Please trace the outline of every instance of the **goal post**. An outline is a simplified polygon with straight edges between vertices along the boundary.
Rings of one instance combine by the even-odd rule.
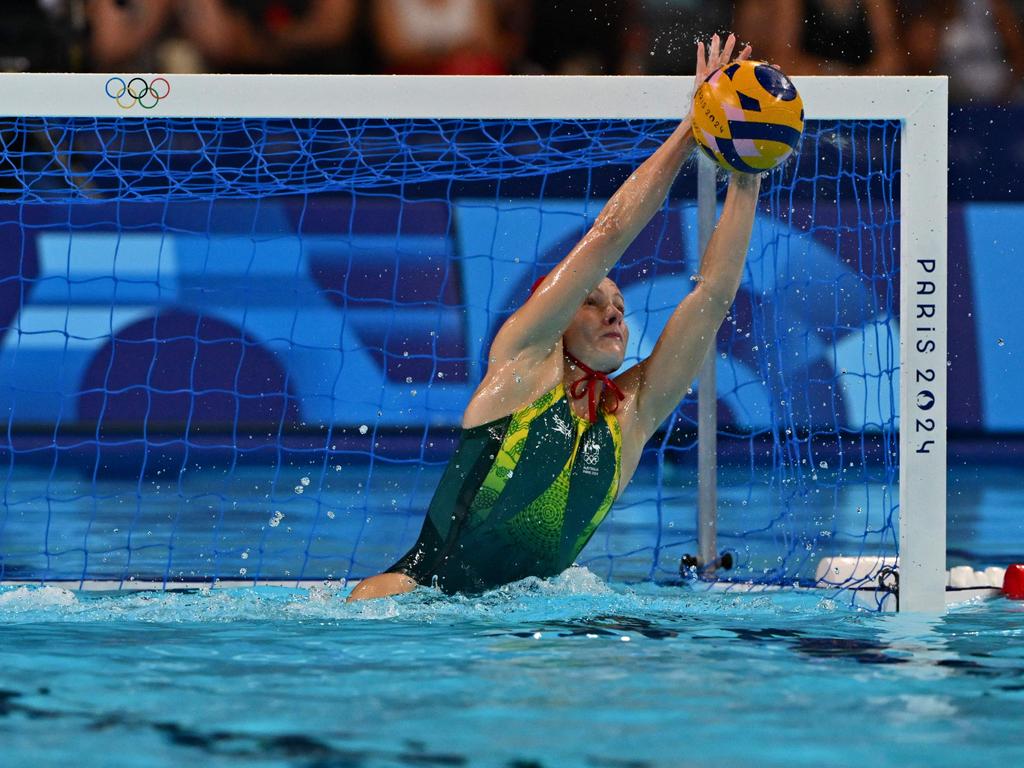
[[[14,205],[34,205],[54,198],[53,184],[77,184],[73,153],[62,155],[62,119],[95,119],[108,128],[112,119],[124,118],[145,134],[148,119],[241,120],[239,132],[246,135],[246,120],[403,121],[673,121],[685,114],[693,80],[673,77],[442,77],[59,74],[0,74],[0,112],[11,120],[2,150],[6,165],[0,170],[4,199]],[[803,98],[807,121],[893,121],[900,125],[898,169],[892,187],[898,190],[898,213],[888,212],[899,225],[898,303],[899,325],[898,403],[892,404],[893,422],[898,424],[899,609],[913,611],[939,611],[945,607],[946,401],[946,233],[947,83],[945,77],[794,77]],[[483,157],[489,177],[513,167],[515,177],[571,170],[579,159],[573,152],[597,135],[596,163],[613,163],[617,146],[628,146],[637,158],[652,138],[642,132],[621,138],[612,126],[607,143],[601,127],[579,129],[564,154],[545,159],[542,151],[552,143],[548,136],[509,147],[488,134],[480,141],[493,142],[473,153],[461,153],[456,140],[431,126],[430,162],[443,163],[451,179]],[[340,165],[333,143],[324,158],[316,158],[312,140],[287,156],[287,178],[265,168],[244,169],[258,185],[246,189],[247,196],[258,200],[261,194],[309,196],[315,175],[318,192],[346,187],[346,174],[403,191],[408,184],[400,172],[421,170],[420,155],[397,162],[344,158],[348,165]],[[272,522],[257,531],[246,529],[246,541],[219,550],[227,493],[220,493],[213,558],[217,563],[244,550],[250,577],[254,571],[255,554],[289,523]],[[162,145],[143,170],[155,178],[166,169],[169,181],[152,186],[124,184],[122,201],[146,201],[164,187],[173,193],[183,181],[164,165],[177,159]],[[319,556],[313,543],[326,527],[327,503],[318,500],[302,533],[305,549],[298,547],[296,572],[267,574],[267,579],[308,573]],[[344,406],[319,390],[309,403],[324,405],[312,421],[323,421],[328,436],[321,446],[324,478],[331,456],[346,450],[331,423],[347,413]],[[324,362],[312,360],[314,351],[330,355],[330,350],[314,349],[298,335],[283,337],[267,331],[269,351],[313,371]],[[52,157],[38,144],[29,147],[10,137],[20,119],[54,118],[37,133],[49,136]],[[201,146],[189,148],[209,180],[198,197],[215,196],[221,184],[230,187],[232,176],[209,171],[208,164],[218,161]],[[50,538],[58,522],[50,506],[79,504],[46,490],[43,557],[48,565],[56,556]],[[6,554],[7,542],[26,531],[9,511],[0,521],[0,581],[12,575],[2,567],[16,559]],[[490,305],[467,321],[469,344],[480,346],[496,309]],[[167,298],[160,277],[123,281],[127,291]],[[8,415],[7,478],[13,477],[23,454],[9,442],[20,426]],[[18,162],[31,155],[32,162],[45,169],[45,185],[27,183]],[[80,341],[59,318],[49,331],[18,326],[18,333],[63,333],[66,348]],[[597,201],[567,204],[562,215],[585,219],[594,215]],[[343,439],[372,446],[377,427],[369,421],[356,425],[358,434]],[[136,507],[128,520],[144,518],[143,468],[132,491]],[[346,132],[344,125],[338,132],[355,150],[371,152],[377,144]],[[88,541],[103,495],[96,489],[98,467],[94,472]],[[434,402],[451,411],[463,391],[436,392]],[[285,371],[281,397],[284,410],[302,408],[290,399],[291,371]],[[479,369],[479,356],[475,348],[462,354],[468,379]],[[62,247],[71,252],[66,238],[50,237],[47,254],[59,261]],[[160,210],[153,209],[132,226],[143,232],[160,220]],[[659,555],[666,551],[660,536],[656,543],[642,547],[655,560],[649,572],[654,573]],[[123,548],[130,557],[158,545],[132,540]],[[238,421],[231,427],[233,462],[241,453]],[[165,561],[173,560],[178,518],[174,517]],[[20,216],[12,213],[7,221],[31,228],[49,228]],[[4,365],[21,365],[30,352],[17,349]],[[341,235],[361,248],[363,233],[350,228]],[[406,422],[396,418],[399,432],[424,419],[419,411]],[[355,571],[358,555],[355,544],[342,575]],[[507,215],[512,229],[520,223],[511,204],[498,212]],[[82,217],[82,228],[98,227],[99,214]],[[789,533],[779,533],[779,541],[792,552],[796,547]],[[333,283],[324,292],[332,302],[344,291]],[[259,127],[249,132],[254,145],[265,150]],[[87,190],[76,192],[86,209],[95,202]],[[714,485],[706,485],[700,495],[714,505]],[[179,480],[179,497],[190,502],[203,496],[184,491]],[[101,172],[119,172],[115,161],[94,167]],[[200,261],[204,268],[226,280],[218,265]],[[316,478],[299,504],[310,502],[318,482]],[[375,408],[379,413],[391,406],[384,393]],[[88,561],[88,546],[66,547],[61,553],[82,551]],[[441,352],[435,341],[433,354],[447,360],[457,353]],[[371,352],[391,366],[388,349]],[[523,254],[524,266],[513,267],[525,273],[534,254]],[[713,461],[704,462],[712,468],[700,482],[713,484]],[[94,577],[83,565],[81,584]],[[340,369],[334,374],[335,384],[349,374]],[[283,471],[278,457],[272,484]],[[280,427],[270,442],[285,440]],[[186,439],[184,453],[198,450]],[[471,209],[478,201],[468,199],[460,204]],[[297,335],[296,324],[279,326]],[[354,530],[362,537],[366,524],[360,523]],[[706,398],[705,409],[714,408],[714,398]],[[49,473],[41,482],[53,482],[54,468]],[[355,219],[355,204],[344,210]],[[243,346],[253,343],[247,335],[239,341]],[[170,578],[170,565],[163,575],[165,585]],[[202,334],[197,323],[195,333],[198,345]],[[425,312],[419,322],[434,322]],[[698,420],[705,429],[707,411]],[[214,566],[214,577],[227,573]],[[150,255],[156,265],[160,265],[160,255]],[[348,307],[346,294],[337,300]],[[94,442],[102,442],[98,426]],[[702,551],[713,552],[706,541]],[[109,328],[116,314],[111,308]]]
[[[806,119],[892,119],[901,121],[900,246],[900,331],[900,538],[899,605],[903,611],[941,611],[946,606],[946,498],[947,238],[948,80],[944,77],[794,77],[806,105]],[[698,549],[702,563],[712,562],[718,553],[714,541],[716,465],[708,459],[700,468],[700,505],[697,512]],[[715,423],[715,402],[709,398],[701,401],[699,421],[702,430]],[[714,381],[714,367],[705,363],[701,375]],[[704,198],[714,189],[702,184],[699,192]]]
[[[945,608],[946,532],[947,324],[947,204],[948,122],[947,78],[927,78],[919,91],[906,93],[903,121],[901,200],[901,343],[900,540],[901,546],[900,605],[903,610],[936,612]]]

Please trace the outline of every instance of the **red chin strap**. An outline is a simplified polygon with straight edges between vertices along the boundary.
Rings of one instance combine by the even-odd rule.
[[[568,351],[564,351],[565,356],[586,374],[583,377],[573,382],[569,388],[570,395],[575,399],[581,399],[585,394],[588,398],[588,414],[590,423],[597,423],[597,382],[600,381],[615,398],[606,409],[608,413],[616,413],[619,403],[624,397],[623,393],[606,373],[595,371],[580,361]]]

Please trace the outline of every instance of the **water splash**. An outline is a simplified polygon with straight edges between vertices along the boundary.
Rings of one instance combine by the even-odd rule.
[[[343,601],[350,589],[341,582],[326,582],[311,588],[253,587],[137,592],[82,592],[51,586],[0,587],[0,623],[67,622],[219,623],[254,621],[276,623],[312,620],[324,622],[399,621],[412,624],[462,624],[507,625],[585,620],[598,616],[637,617],[650,620],[703,616],[753,616],[776,617],[797,614],[820,614],[835,610],[835,602],[826,594],[810,590],[750,594],[706,592],[702,586],[621,585],[607,583],[586,568],[575,567],[551,579],[528,578],[477,596],[449,595],[425,587],[397,597],[348,604]]]

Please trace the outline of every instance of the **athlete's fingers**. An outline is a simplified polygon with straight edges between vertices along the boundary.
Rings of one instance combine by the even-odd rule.
[[[699,41],[697,44],[697,73],[699,74],[702,70],[706,68],[706,62],[705,49],[703,41]]]
[[[727,39],[723,50],[717,63],[719,66],[729,62],[731,59],[736,42],[736,38],[734,34],[730,34]]]
[[[717,67],[718,65],[720,54],[720,39],[716,32],[712,37],[708,62],[709,67]]]
[[[740,61],[749,59],[749,58],[752,53],[752,48],[748,43],[744,48],[737,57],[737,60],[741,60]]]

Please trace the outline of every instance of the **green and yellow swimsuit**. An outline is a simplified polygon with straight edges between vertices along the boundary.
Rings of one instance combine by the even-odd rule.
[[[404,573],[423,585],[435,584],[445,592],[479,592],[529,576],[546,577],[558,574],[571,565],[608,512],[618,490],[621,461],[621,433],[616,415],[600,411],[594,424],[574,414],[562,383],[532,403],[507,417],[462,431],[458,446],[433,497],[419,538],[413,548],[388,571]]]

